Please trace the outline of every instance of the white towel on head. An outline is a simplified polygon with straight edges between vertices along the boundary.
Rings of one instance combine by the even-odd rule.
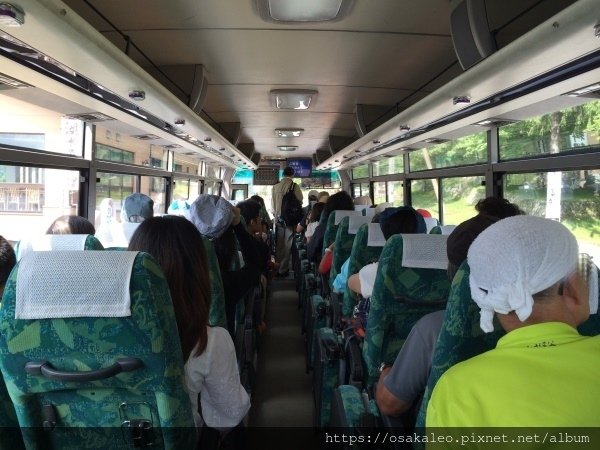
[[[506,218],[497,222],[486,229],[477,237],[469,248],[467,261],[471,270],[470,279],[471,296],[481,309],[480,325],[483,331],[488,332],[494,331],[492,322],[494,313],[506,314],[514,310],[520,320],[525,321],[531,314],[534,300],[533,295],[546,289],[574,271],[577,265],[578,248],[576,239],[564,226],[555,221],[532,216],[523,215]]]

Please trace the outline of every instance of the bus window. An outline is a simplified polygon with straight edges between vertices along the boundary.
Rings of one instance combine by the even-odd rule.
[[[37,234],[44,234],[49,225],[58,217],[64,215],[78,215],[79,185],[79,171],[42,168],[0,165],[0,214],[2,226],[0,232],[5,238],[11,241],[17,241],[23,238]]]
[[[549,218],[560,221],[575,235],[579,243],[580,251],[594,256],[596,261],[600,261],[600,170],[579,170],[577,171],[547,172],[516,174],[508,174],[504,176],[504,197],[517,205],[528,214]]]
[[[442,188],[443,216],[441,220],[444,225],[457,225],[478,214],[474,207],[477,201],[486,197],[485,186],[483,186],[484,177],[479,176],[477,177],[445,178],[441,180]]]

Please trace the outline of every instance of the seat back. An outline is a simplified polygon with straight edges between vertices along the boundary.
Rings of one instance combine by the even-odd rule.
[[[444,308],[450,288],[450,282],[444,269],[403,267],[403,237],[408,235],[393,235],[387,241],[382,251],[372,294],[366,334],[363,349],[363,360],[366,367],[368,384],[373,384],[378,376],[378,368],[382,362],[393,363],[408,334],[418,319],[428,313]],[[438,238],[433,235],[411,235],[428,238]]]
[[[332,211],[327,219],[325,231],[323,241],[322,256],[323,256],[326,248],[334,242],[337,232],[338,225],[335,224],[335,219],[336,211]]]
[[[430,233],[433,228],[439,225],[439,223],[437,219],[430,217],[424,217],[424,219],[426,226],[426,233]]]
[[[147,253],[125,252],[80,252],[34,252],[23,257],[8,279],[0,315],[0,365],[28,449],[123,448],[153,444],[153,448],[193,448],[196,437],[190,402],[185,387],[182,356],[173,307],[167,283],[158,264]],[[117,291],[116,301],[107,300]]]
[[[333,260],[330,272],[330,285],[333,290],[333,281],[340,271],[343,264],[350,256],[355,235],[349,233],[349,227],[350,217],[344,217],[339,224],[334,244]]]
[[[209,314],[209,325],[227,328],[227,326],[224,293],[220,270],[216,254],[212,242],[204,236],[202,236],[204,246],[207,258],[209,269],[209,278],[211,294],[211,304]]]
[[[362,224],[359,228],[354,239],[350,255],[350,260],[349,264],[348,277],[357,273],[364,266],[379,259],[383,247],[373,247],[367,245],[369,230],[369,224]],[[356,295],[350,289],[346,289],[343,297],[342,312],[343,316],[349,316],[352,312],[354,306],[356,302]]]
[[[67,235],[42,235],[27,239],[23,239],[15,245],[15,253],[18,261],[25,255],[33,251],[69,251],[92,250],[104,250],[103,246],[95,236],[91,235],[65,234]]]
[[[497,340],[505,333],[497,323],[494,324],[495,331],[491,333],[485,333],[481,330],[479,309],[477,305],[471,298],[469,283],[470,270],[466,260],[460,267],[453,279],[440,334],[435,346],[430,374],[417,420],[417,426],[425,426],[425,414],[432,390],[439,379],[451,366],[495,347]]]

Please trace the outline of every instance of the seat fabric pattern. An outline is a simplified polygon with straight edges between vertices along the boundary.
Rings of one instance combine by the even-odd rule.
[[[335,239],[333,257],[333,261],[330,272],[330,285],[333,290],[333,282],[335,278],[340,272],[341,268],[344,263],[350,256],[355,236],[348,233],[350,217],[344,217],[340,222],[337,231]]]
[[[193,448],[196,436],[189,398],[185,388],[182,356],[173,307],[167,283],[159,266],[151,256],[140,252],[135,259],[130,280],[131,316],[114,318],[84,317],[61,319],[15,320],[16,285],[18,266],[13,271],[7,283],[0,318],[0,364],[28,449],[56,448],[67,449],[94,448],[98,449],[131,448],[129,431],[121,428],[126,419],[145,419],[151,421],[151,439],[155,444],[154,448]],[[77,372],[93,370],[111,366],[118,358],[135,357],[143,360],[144,368],[95,381],[81,382],[53,380],[42,376],[27,374],[24,370],[26,362],[45,360],[60,370]],[[42,405],[51,405],[56,417],[56,427],[51,433],[42,431],[42,426],[47,417],[43,412]]]
[[[453,279],[440,334],[436,343],[432,362],[432,366],[428,381],[417,420],[417,427],[425,426],[425,413],[433,388],[441,376],[453,365],[494,348],[499,338],[506,333],[501,328],[495,321],[494,325],[495,329],[492,333],[485,333],[481,330],[479,309],[477,305],[472,299],[469,284],[469,278],[470,270],[466,261],[460,267]]]
[[[382,247],[367,247],[368,237],[368,224],[362,224],[359,228],[353,242],[350,254],[348,277],[359,272],[360,269],[366,265],[379,259],[382,251]],[[342,316],[350,316],[357,301],[357,297],[350,289],[346,289],[343,297]]]
[[[212,243],[209,239],[202,235],[202,237],[209,267],[209,276],[211,296],[211,304],[209,314],[209,325],[227,328],[224,293],[218,260]]]
[[[424,315],[443,308],[449,292],[450,284],[445,270],[433,269],[409,268],[402,267],[402,259],[403,243],[401,235],[393,235],[387,242],[382,251],[371,300],[368,322],[363,350],[363,358],[367,371],[367,384],[372,385],[378,378],[378,368],[382,362],[393,363],[408,334],[418,319]]]

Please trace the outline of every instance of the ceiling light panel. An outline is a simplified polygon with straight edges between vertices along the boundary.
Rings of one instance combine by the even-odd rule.
[[[314,90],[295,90],[279,89],[270,91],[271,101],[272,105],[277,109],[294,110],[307,110],[316,97],[318,92]]]
[[[336,19],[341,10],[342,6],[343,0],[305,0],[301,1],[295,0],[268,0],[268,9],[270,17],[277,21],[314,22],[326,21]]]
[[[278,149],[281,151],[286,151],[286,152],[298,150],[296,149],[299,147],[295,146],[278,146]]]
[[[280,129],[275,129],[275,134],[279,137],[287,138],[296,137],[300,137],[301,135],[304,131],[304,129],[296,128],[278,128]]]

